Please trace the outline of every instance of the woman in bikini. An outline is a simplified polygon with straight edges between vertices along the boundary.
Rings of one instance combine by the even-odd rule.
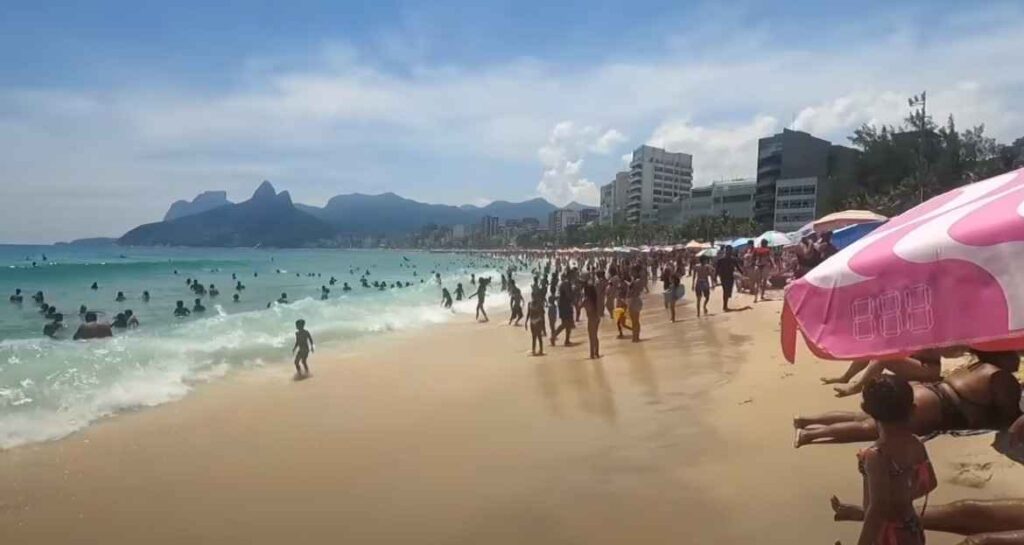
[[[874,444],[858,453],[858,466],[863,478],[864,493],[863,524],[858,545],[925,545],[924,532],[913,502],[926,496],[936,488],[936,478],[925,447],[914,434],[910,421],[914,408],[915,395],[909,383],[899,377],[887,375],[868,381],[864,386],[862,408],[871,416],[876,424],[879,438]]]
[[[903,358],[876,360],[856,360],[852,362],[844,374],[833,378],[822,378],[822,384],[840,384],[834,387],[837,397],[843,397],[858,394],[868,380],[876,378],[886,371],[890,373],[901,377],[908,381],[926,383],[937,382],[941,380],[941,358],[951,358],[960,356],[965,352],[963,347],[952,347],[940,350],[925,350],[918,352],[907,358]],[[860,379],[850,382],[862,370],[863,374]]]
[[[1006,429],[1022,415],[1019,406],[1021,387],[1013,373],[1019,369],[1020,356],[1015,352],[987,352],[972,350],[977,360],[965,368],[953,372],[940,383],[913,383],[914,409],[910,418],[911,429],[918,435],[926,435],[934,432],[969,429]],[[863,412],[847,412],[837,411],[810,417],[798,417],[793,420],[797,431],[795,447],[819,442],[842,443],[877,440],[878,436],[876,423],[870,415]]]
[[[969,536],[961,545],[1024,545],[1024,499],[997,499],[995,500],[961,500],[941,505],[929,505],[919,518],[922,529]],[[864,521],[865,511],[861,506],[842,503],[837,497],[833,496],[831,500],[835,521]]]
[[[597,289],[593,282],[588,279],[584,281],[583,289],[584,301],[583,307],[585,311],[587,319],[587,325],[590,359],[600,358],[598,333],[600,322],[603,314],[600,297],[598,296]]]

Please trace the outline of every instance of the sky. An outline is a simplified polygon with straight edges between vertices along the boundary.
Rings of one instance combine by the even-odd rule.
[[[599,186],[611,180],[634,148],[646,143],[692,154],[696,186],[718,179],[755,176],[756,139],[792,127],[841,144],[862,123],[898,123],[907,113],[906,97],[927,90],[930,110],[940,122],[952,113],[961,127],[985,123],[986,133],[1006,143],[1024,135],[1023,3],[922,1],[898,2],[686,2],[510,1],[354,2],[338,1],[245,2],[221,1],[40,3],[6,0],[0,14],[0,242],[43,243],[93,236],[119,236],[136,225],[160,220],[171,202],[209,190],[226,190],[233,201],[245,200],[264,178],[302,203],[321,205],[336,194],[394,192],[423,202],[459,204],[544,197],[559,205],[573,200],[596,205]]]

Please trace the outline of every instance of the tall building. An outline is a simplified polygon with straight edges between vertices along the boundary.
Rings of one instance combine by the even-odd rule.
[[[489,238],[496,236],[500,233],[500,219],[495,216],[484,216],[481,220],[481,233],[484,237]]]
[[[557,235],[561,233],[567,228],[572,225],[578,225],[580,222],[580,212],[569,208],[560,208],[549,213],[549,228],[550,232]]]
[[[660,148],[643,145],[634,150],[630,166],[630,184],[627,192],[626,221],[633,224],[655,222],[659,208],[689,195],[692,184],[693,165],[691,155],[684,153],[673,153]]]
[[[725,215],[732,218],[748,219],[753,217],[753,207],[756,190],[756,180],[747,178],[712,182],[711,185],[692,188],[688,198],[682,198],[671,204],[663,206],[658,210],[657,224],[681,225],[701,216],[718,216]]]
[[[603,224],[613,225],[625,220],[625,216],[627,200],[627,194],[630,184],[630,171],[619,171],[616,175],[614,180],[601,187],[600,208],[600,214],[599,221]]]
[[[841,196],[852,185],[854,166],[858,152],[851,148],[832,144],[828,141],[803,132],[786,129],[782,132],[759,140],[758,148],[756,192],[754,204],[754,219],[765,229],[772,229],[785,232],[795,230],[817,217],[832,211]]]
[[[579,223],[582,225],[586,225],[590,223],[599,221],[600,217],[600,213],[599,209],[595,208],[583,208],[579,210]]]

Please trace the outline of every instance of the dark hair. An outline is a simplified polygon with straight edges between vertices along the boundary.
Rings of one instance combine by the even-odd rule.
[[[883,423],[896,423],[908,420],[914,408],[914,396],[912,387],[905,379],[892,375],[883,375],[875,379],[867,381],[863,390],[863,399],[862,406],[863,410],[877,421]]]
[[[97,315],[95,312],[89,311],[90,312],[86,312],[85,317],[84,316],[86,322],[95,322],[97,319]]]
[[[304,328],[305,324],[305,320],[301,319],[298,319],[295,324],[297,328],[302,329],[300,328]]]

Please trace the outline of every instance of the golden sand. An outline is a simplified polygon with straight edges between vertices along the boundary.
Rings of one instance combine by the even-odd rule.
[[[778,302],[759,303],[751,310],[696,319],[692,305],[679,306],[680,322],[672,324],[653,296],[644,313],[643,343],[617,340],[609,320],[602,323],[602,360],[588,360],[586,345],[547,348],[546,357],[529,357],[529,335],[496,319],[481,325],[462,315],[452,324],[365,341],[312,355],[312,379],[294,383],[288,361],[202,386],[184,401],[112,418],[61,441],[0,452],[0,537],[3,543],[120,543],[577,544],[746,543],[753,544],[856,543],[857,524],[832,522],[827,498],[834,493],[854,502],[861,492],[854,454],[861,445],[813,446],[793,450],[791,419],[795,413],[857,408],[856,398],[837,400],[817,377],[841,371],[843,364],[816,362],[804,352],[794,367],[783,362],[778,346]],[[1024,496],[1024,472],[1019,465],[994,452],[991,434],[972,438],[940,438],[928,444],[941,482],[932,503],[967,497]],[[956,543],[957,539],[932,533],[930,543]]]

